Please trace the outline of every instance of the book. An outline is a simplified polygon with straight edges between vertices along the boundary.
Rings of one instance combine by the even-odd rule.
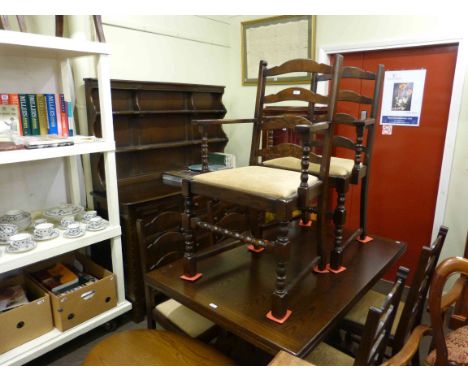
[[[23,134],[23,132],[21,120],[21,115],[20,110],[19,99],[18,94],[11,94],[13,93],[9,94],[9,104],[12,105],[16,105],[18,110],[19,131],[19,135],[22,136]]]
[[[68,118],[68,113],[67,102],[65,101],[64,94],[60,94],[59,96],[60,100],[60,111],[62,128],[62,132],[61,136],[66,137],[70,136],[69,135]]]
[[[0,136],[9,137],[15,136],[19,136],[20,123],[18,117],[18,105],[10,105],[0,104]]]
[[[23,135],[27,136],[28,135],[32,135],[31,124],[31,120],[28,111],[28,106],[27,95],[25,94],[20,94],[18,95],[20,110],[22,127],[23,129]]]
[[[58,135],[57,114],[55,99],[55,95],[53,94],[45,94],[46,106],[48,121],[48,133],[50,134],[54,134]]]
[[[56,133],[60,136],[63,136],[63,129],[61,113],[61,106],[60,95],[58,94],[54,94],[55,98],[56,117],[57,123],[57,128],[58,132]]]
[[[67,102],[67,112],[68,120],[69,136],[71,137],[75,135],[75,126],[73,112],[73,106],[71,102]]]
[[[43,136],[48,134],[48,127],[47,110],[45,96],[44,94],[37,94],[36,96],[37,106],[37,110],[39,122],[40,135]]]
[[[11,309],[28,303],[29,301],[23,286],[19,285],[11,285],[13,286],[0,287],[0,313]]]
[[[29,113],[31,124],[31,135],[40,135],[40,131],[38,115],[37,107],[36,96],[35,94],[27,94],[28,113]]]
[[[227,168],[235,168],[236,166],[236,160],[235,155],[221,152],[209,152],[208,155],[208,161],[209,165],[222,165],[226,167]]]
[[[79,279],[77,275],[62,263],[59,262],[50,267],[33,273],[32,276],[37,280],[49,290],[55,293],[60,293],[64,289],[78,282]]]

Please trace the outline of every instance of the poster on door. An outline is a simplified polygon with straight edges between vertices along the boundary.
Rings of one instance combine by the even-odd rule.
[[[380,123],[383,125],[419,126],[421,114],[426,73],[425,69],[417,70],[386,71],[385,75],[382,102]]]

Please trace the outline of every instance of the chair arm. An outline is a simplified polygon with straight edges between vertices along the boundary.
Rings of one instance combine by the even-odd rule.
[[[455,282],[455,283],[449,291],[442,296],[441,303],[441,311],[444,312],[460,297],[464,287],[465,283],[465,279],[461,277]]]
[[[304,360],[282,350],[280,350],[268,365],[269,366],[316,366]]]
[[[409,364],[419,348],[422,337],[427,333],[431,331],[430,327],[426,325],[418,325],[412,332],[407,341],[403,347],[398,353],[388,360],[381,365],[386,366],[404,366]]]
[[[310,132],[308,133],[313,133],[321,131],[326,130],[329,128],[329,122],[320,122],[316,123],[310,124],[305,125],[307,124],[296,125],[295,130],[299,132],[300,133],[305,133]]]
[[[252,123],[256,121],[256,119],[252,118],[250,119],[215,119],[197,120],[193,120],[190,122],[194,125],[200,125],[205,126],[212,125],[227,124],[248,123]]]

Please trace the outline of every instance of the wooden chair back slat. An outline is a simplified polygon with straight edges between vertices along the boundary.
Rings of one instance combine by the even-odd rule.
[[[282,102],[287,101],[301,101],[313,103],[329,104],[329,98],[325,96],[315,93],[307,89],[302,88],[298,87],[293,87],[282,90],[275,94],[271,94],[264,97],[264,103],[267,104]]]
[[[340,90],[338,94],[337,100],[339,101],[354,102],[354,103],[367,104],[371,105],[373,102],[373,98],[364,96],[354,91],[350,90]]]
[[[276,76],[284,74],[297,72],[316,73],[320,73],[331,74],[333,70],[332,66],[326,64],[322,64],[308,59],[293,59],[282,64],[266,70],[265,74],[269,77]]]
[[[262,130],[266,131],[270,130],[283,129],[295,129],[296,126],[302,124],[309,125],[310,121],[304,117],[293,115],[283,115],[275,117],[266,117],[262,119]]]

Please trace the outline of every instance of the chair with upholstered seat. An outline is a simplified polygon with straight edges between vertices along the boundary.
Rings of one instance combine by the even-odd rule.
[[[136,229],[140,252],[142,272],[143,275],[155,269],[182,257],[184,253],[184,239],[181,229],[181,213],[173,211],[165,211],[149,222],[138,218],[136,225]],[[147,324],[149,329],[155,328],[156,322],[166,329],[204,340],[210,340],[219,330],[212,322],[173,299],[168,299],[160,293],[158,293],[145,282],[145,289]],[[228,228],[234,231],[243,232],[247,229],[246,217],[240,213],[218,205],[209,201],[206,210],[208,221],[216,221],[221,227]],[[203,249],[219,242],[223,242],[225,249],[239,244],[232,240],[228,241],[221,236],[211,235],[201,236],[198,242],[199,248]]]
[[[157,219],[147,223],[140,219],[137,220],[137,235],[140,249],[141,263],[143,275],[152,270],[182,257],[184,248],[184,238],[178,227],[180,227],[180,213],[172,212],[166,212]],[[209,339],[216,333],[216,327],[212,322],[173,299],[168,299],[145,283],[146,312],[148,329],[155,328],[156,322],[166,329],[196,338]],[[154,232],[164,232],[158,236],[154,237]],[[164,227],[160,226],[164,220]]]
[[[304,59],[292,60],[276,67],[268,68],[266,62],[260,61],[255,114],[254,118],[239,120],[205,120],[193,121],[201,128],[202,140],[202,167],[205,172],[190,179],[184,179],[182,185],[182,193],[185,199],[185,209],[183,221],[183,229],[185,237],[185,247],[183,279],[194,283],[201,275],[197,269],[197,262],[201,259],[195,254],[193,229],[202,228],[234,238],[251,245],[254,254],[264,250],[273,254],[276,260],[276,281],[272,299],[271,311],[266,314],[269,319],[281,323],[288,318],[291,312],[288,308],[287,297],[303,278],[309,274],[312,267],[318,263],[319,270],[325,269],[328,260],[324,250],[328,179],[333,130],[333,125],[329,123],[334,117],[337,91],[341,74],[342,56],[338,56],[333,66],[320,64],[312,60]],[[254,131],[260,131],[263,126],[267,125],[272,129],[295,129],[302,137],[302,144],[300,148],[302,159],[301,173],[297,172],[261,166],[258,149],[260,136],[255,132],[252,137],[252,153],[258,160],[251,160],[251,166],[211,172],[206,172],[208,168],[207,126],[219,124],[252,122]],[[192,200],[195,194],[252,208],[258,211],[273,213],[278,222],[277,236],[275,240],[267,241],[260,237],[239,234],[202,221],[193,214]],[[287,279],[287,265],[290,255],[289,224],[294,218],[295,211],[307,209],[316,198],[319,206],[317,226],[317,257],[310,256],[311,260],[298,277],[288,284]],[[284,89],[275,94],[265,95],[266,81],[284,74],[303,72],[311,74],[329,74],[333,78],[328,97],[303,88],[295,87]],[[325,122],[313,123],[305,118],[292,115],[274,116],[263,116],[263,104],[285,101],[304,102],[309,105],[317,103],[328,105],[328,112]],[[308,172],[311,135],[320,131],[324,136],[323,154],[320,164],[320,173],[316,176],[311,176]],[[283,151],[281,147],[276,147],[277,155],[286,156],[287,152]]]
[[[405,301],[400,303],[394,324],[391,331],[391,337],[389,345],[392,349],[392,354],[395,354],[401,350],[409,335],[415,327],[421,323],[427,295],[432,277],[445,241],[448,230],[446,226],[441,226],[436,239],[430,247],[425,246],[422,248],[417,267]],[[341,328],[345,330],[347,337],[349,343],[353,336],[355,342],[359,342],[364,326],[366,317],[366,313],[370,306],[375,306],[381,303],[385,299],[385,295],[376,291],[371,290],[360,300],[346,316],[341,324]]]
[[[430,326],[426,325],[419,325],[414,330],[415,335],[412,335],[407,342],[410,347],[417,348],[420,346],[423,336],[432,335],[432,342],[430,351],[425,360],[426,365],[446,366],[450,365],[455,366],[468,366],[468,319],[456,329],[452,331],[448,330],[445,324],[447,312],[460,297],[463,290],[456,283],[450,290],[444,294],[444,288],[448,279],[455,275],[459,274],[462,279],[468,277],[468,259],[459,257],[453,257],[445,260],[437,266],[431,282],[428,305],[431,322]]]
[[[330,178],[330,185],[336,189],[337,195],[337,202],[333,215],[333,219],[335,227],[334,244],[332,251],[329,270],[336,272],[342,270],[342,256],[345,247],[357,237],[364,242],[370,240],[367,234],[367,196],[374,138],[375,122],[377,115],[379,98],[384,71],[384,65],[379,65],[376,72],[370,72],[354,67],[343,67],[343,73],[337,98],[337,112],[333,121],[337,125],[348,125],[354,127],[356,136],[355,140],[336,134],[336,126],[333,141],[334,149],[353,151],[353,159],[336,156],[335,152],[331,158],[329,174]],[[351,184],[357,184],[361,181],[360,208],[360,227],[356,230],[344,241],[344,235],[343,231],[346,218],[346,196]],[[265,157],[263,165],[271,167],[300,171],[301,165],[301,160],[298,154],[285,157],[268,158],[269,153],[263,150]],[[358,86],[358,81],[366,81],[373,84],[372,96],[364,96],[355,91],[349,90],[346,86],[354,87]],[[310,160],[309,173],[316,176],[319,171],[320,155],[312,152]],[[326,74],[313,77],[311,88],[316,90],[319,82],[328,81],[332,78]],[[323,119],[323,113],[315,113],[315,108],[309,108],[307,119],[317,122]],[[322,143],[320,139],[316,139],[313,144],[316,151],[320,151]],[[307,220],[307,216],[303,216],[303,220]],[[341,107],[345,112],[339,112]],[[354,111],[353,115],[347,111]],[[266,130],[263,134],[269,134]]]
[[[360,345],[355,358],[324,342],[320,343],[305,359],[313,364],[321,366],[354,366],[365,366],[380,365],[383,361],[386,349],[390,335],[390,331],[394,321],[408,272],[408,268],[400,267],[397,273],[397,277],[392,289],[385,299],[382,304],[377,307],[371,307],[368,311]]]

